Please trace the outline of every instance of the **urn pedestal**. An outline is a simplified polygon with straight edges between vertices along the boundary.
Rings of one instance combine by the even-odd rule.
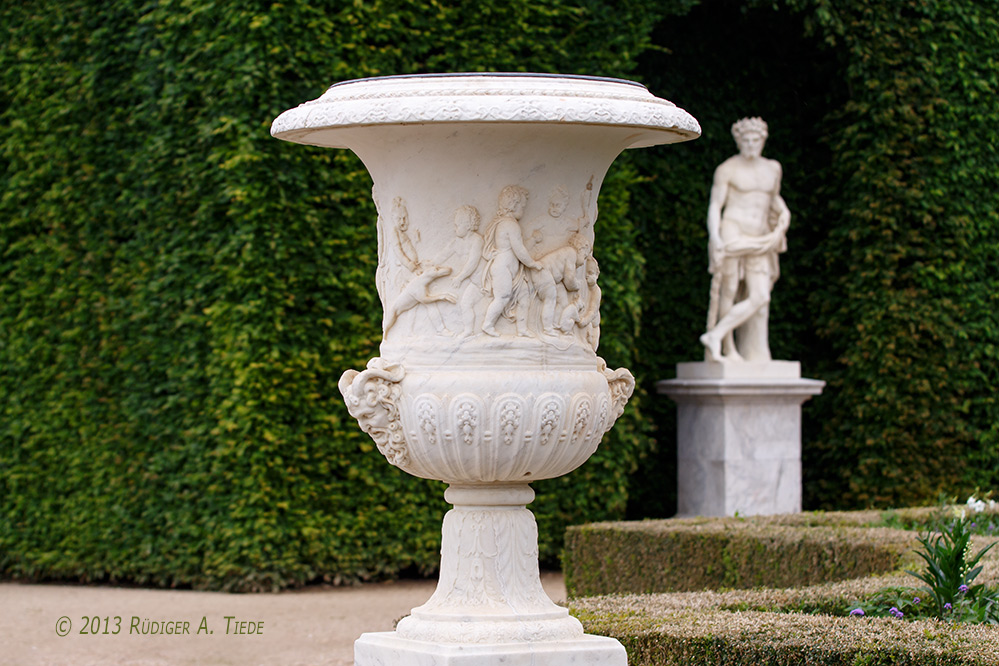
[[[819,380],[800,378],[800,363],[789,361],[759,362],[702,362],[677,364],[677,379],[657,382],[657,390],[673,399],[678,405],[677,437],[678,457],[677,517],[787,514],[800,512],[802,503],[801,440],[801,405],[813,396],[820,394],[825,383]]]
[[[592,254],[599,188],[610,163],[624,149],[696,139],[701,129],[689,114],[634,83],[620,80],[546,75],[458,74],[371,79],[335,84],[321,97],[282,114],[271,126],[274,137],[301,143],[352,149],[373,176],[379,245],[375,279],[384,312],[381,353],[362,370],[346,370],[339,384],[350,412],[391,463],[412,474],[449,483],[445,496],[454,507],[444,518],[440,582],[432,598],[399,622],[396,632],[365,634],[355,643],[355,664],[626,664],[624,649],[613,639],[584,635],[580,623],[546,597],[538,576],[537,526],[526,505],[535,497],[528,483],[566,474],[585,462],[622,412],[635,383],[626,369],[610,370],[599,356],[599,268]]]

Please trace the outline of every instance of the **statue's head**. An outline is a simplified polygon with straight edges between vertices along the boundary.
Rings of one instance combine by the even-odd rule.
[[[759,117],[748,117],[741,119],[732,125],[731,131],[741,155],[748,158],[759,157],[762,153],[763,147],[768,136],[768,124]]]
[[[592,255],[586,258],[585,274],[586,282],[591,286],[596,285],[600,272],[598,263]]]
[[[568,192],[563,186],[559,185],[552,190],[549,202],[549,216],[559,218],[565,211],[568,206],[569,198]]]
[[[528,197],[528,190],[522,187],[515,185],[510,185],[503,188],[499,196],[498,203],[499,213],[502,215],[510,215],[518,219],[523,215],[526,205]]]
[[[400,197],[395,197],[392,202],[392,218],[400,230],[405,231],[408,229],[409,220],[408,215],[408,211],[402,198]]]
[[[469,233],[478,229],[480,222],[480,215],[478,211],[474,206],[469,205],[465,205],[458,208],[455,213],[454,220],[457,236],[464,238]]]
[[[587,239],[582,234],[574,233],[568,238],[568,245],[576,250],[577,257],[576,264],[578,266],[582,266],[591,252],[591,246]]]

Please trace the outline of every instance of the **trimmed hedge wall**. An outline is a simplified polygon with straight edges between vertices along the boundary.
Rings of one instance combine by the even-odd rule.
[[[6,3],[0,11],[0,89],[2,178],[0,190],[0,575],[22,579],[67,579],[242,590],[274,589],[315,580],[348,581],[437,568],[444,486],[413,478],[390,466],[347,414],[335,385],[341,373],[377,354],[380,329],[374,282],[376,242],[370,180],[359,161],[346,151],[312,149],[273,140],[268,132],[272,118],[340,79],[444,70],[530,70],[622,75],[646,44],[658,4],[527,2],[456,4],[397,2],[100,2]],[[555,562],[566,523],[623,516],[628,476],[648,442],[638,412],[641,396],[590,463],[571,477],[537,485],[542,559]],[[626,215],[633,174],[624,166],[611,173],[601,197],[598,252],[607,317],[603,354],[613,366],[629,366],[640,312],[635,286],[642,280],[633,224]]]
[[[815,508],[933,502],[939,492],[964,493],[999,482],[999,230],[999,149],[992,139],[999,124],[999,23],[988,3],[923,0],[669,0],[514,0],[500,4],[407,1],[171,3],[36,0],[0,7],[0,408],[0,575],[19,578],[123,581],[246,590],[430,571],[436,566],[442,501],[440,484],[410,478],[387,465],[347,415],[335,388],[339,373],[374,356],[380,336],[374,287],[375,241],[369,177],[352,154],[280,143],[267,135],[271,119],[335,81],[372,75],[446,71],[529,70],[634,77],[699,118],[706,133],[698,142],[628,154],[613,167],[601,195],[597,250],[605,304],[601,352],[612,366],[632,367],[640,386],[628,410],[587,465],[567,477],[537,484],[542,559],[554,563],[566,523],[667,515],[675,508],[675,409],[665,398],[649,399],[655,381],[671,376],[674,363],[701,357],[697,339],[707,303],[704,214],[712,169],[733,151],[727,126],[740,115],[763,115],[772,125],[767,154],[782,161],[793,227],[772,306],[773,350],[829,384],[805,409],[805,502]]]
[[[994,639],[994,628],[982,626],[956,626],[928,620],[909,622],[886,618],[852,618],[755,612],[685,611],[657,614],[637,612],[620,603],[592,611],[590,599],[571,605],[571,612],[582,621],[585,631],[617,638],[627,649],[629,666],[684,666],[690,664],[723,664],[735,666],[798,666],[803,663],[812,666],[993,666],[999,663],[999,650]]]
[[[741,518],[702,518],[601,523],[571,527],[567,530],[563,567],[570,598],[611,594],[634,594],[726,588],[796,587],[890,572],[898,569],[903,561],[914,567],[918,561],[908,553],[917,545],[913,532],[874,526],[884,523],[876,512],[833,513]],[[932,508],[902,511],[899,520],[912,521],[930,517]]]
[[[999,252],[999,143],[995,140],[999,114],[999,17],[990,3],[893,1],[842,3],[815,14],[815,30],[848,57],[846,71],[851,100],[830,117],[832,166],[827,174],[828,216],[849,222],[832,226],[820,256],[828,279],[808,297],[820,337],[830,346],[827,396],[813,417],[821,424],[815,443],[804,452],[810,502],[825,505],[897,505],[999,485]]]
[[[615,637],[625,645],[631,666],[707,663],[790,666],[806,663],[820,665],[999,665],[999,648],[994,627],[927,620],[905,621],[893,618],[848,617],[848,608],[886,588],[915,587],[918,581],[900,569],[922,569],[926,563],[914,556],[901,561],[896,555],[894,565],[866,577],[809,585],[813,567],[801,561],[798,579],[768,580],[753,589],[726,589],[756,583],[746,577],[731,582],[717,572],[710,590],[638,595],[616,580],[635,581],[629,560],[603,561],[592,555],[585,564],[604,568],[602,585],[612,596],[580,597],[589,592],[567,572],[571,613],[582,621],[587,632]],[[801,545],[817,541],[813,534],[837,531],[839,538],[893,550],[899,545],[917,546],[913,532],[862,526],[894,523],[919,526],[939,516],[931,508],[892,512],[822,513],[746,520],[740,529],[729,519],[677,520],[671,531],[659,522],[597,525],[571,530],[577,543],[588,539],[600,545],[612,531],[620,540],[632,538],[620,530],[624,524],[664,543],[673,542],[675,553],[698,541],[707,527],[716,526],[737,534],[744,540],[758,539],[758,547],[744,546],[743,552],[766,552],[767,563],[800,560]],[[677,589],[687,589],[684,573],[696,580],[710,563],[711,553],[678,562],[676,574],[647,574],[652,585],[668,580]],[[976,581],[992,586],[999,582],[999,553],[990,550],[982,560],[983,570]],[[851,551],[844,543],[839,551],[839,570],[863,569],[864,548]],[[975,552],[994,539],[977,536],[971,542]],[[795,530],[802,540],[772,538]],[[847,562],[852,553],[860,558],[853,566]]]

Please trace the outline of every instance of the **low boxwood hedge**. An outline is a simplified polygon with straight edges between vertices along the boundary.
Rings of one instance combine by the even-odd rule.
[[[884,526],[888,524],[918,529],[939,515],[932,509],[911,509],[894,512],[817,513],[750,519],[694,519],[598,524],[571,528],[567,536],[566,575],[571,612],[582,621],[587,632],[615,637],[627,647],[630,666],[683,664],[782,665],[999,665],[999,636],[995,627],[943,623],[939,621],[847,616],[850,606],[888,587],[916,587],[920,583],[902,569],[923,568],[911,549],[917,545],[914,531]],[[977,581],[991,586],[999,582],[999,554],[991,550],[983,561],[984,568]],[[627,593],[626,588],[648,589],[654,586],[676,590],[708,589],[647,594]],[[871,574],[842,580],[846,572],[871,568]],[[991,541],[985,537],[974,537],[971,548],[976,551]],[[810,584],[824,568],[832,573],[824,583]],[[613,589],[602,596],[585,596],[593,589]],[[638,548],[636,557],[621,556],[631,548]],[[656,553],[666,558],[654,566]],[[819,562],[825,557],[835,560],[831,565]]]
[[[813,666],[931,665],[935,666],[999,664],[999,647],[994,628],[974,625],[948,625],[932,620],[912,622],[882,618],[833,617],[801,614],[783,614],[754,611],[728,612],[719,610],[703,611],[683,610],[660,613],[626,610],[626,600],[602,598],[603,606],[589,599],[576,603],[571,609],[582,621],[587,632],[617,637],[627,649],[630,666],[661,666],[703,664],[797,666],[804,663]]]
[[[599,523],[572,527],[567,530],[563,564],[569,596],[687,591],[712,588],[791,587],[854,578],[898,569],[916,543],[913,532],[885,527],[885,516],[875,511],[861,512],[818,512],[783,516],[740,518],[701,518]],[[891,515],[892,524],[928,520],[934,509],[909,509]]]

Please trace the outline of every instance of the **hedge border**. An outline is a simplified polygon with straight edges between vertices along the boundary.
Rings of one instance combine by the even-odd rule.
[[[850,664],[868,666],[884,664],[922,666],[999,665],[999,646],[995,628],[975,625],[954,625],[935,620],[905,621],[887,618],[833,616],[844,612],[848,605],[888,587],[916,587],[919,581],[902,571],[904,557],[893,571],[835,582],[786,588],[765,587],[732,590],[611,595],[579,597],[570,592],[570,609],[588,632],[616,637],[627,647],[630,666],[664,666],[695,663],[789,666],[805,663],[818,666]],[[934,509],[908,509],[895,512],[864,512],[798,515],[758,519],[770,529],[798,531],[839,529],[853,537],[867,531],[881,538],[897,531],[915,543],[912,531],[863,526],[885,521],[920,524],[936,515]],[[977,581],[992,585],[999,583],[999,554],[991,550],[982,561],[984,568]],[[673,533],[684,529],[691,533],[713,522],[733,527],[730,519],[678,520]],[[632,523],[632,531],[671,533],[662,524],[651,526],[646,523]],[[740,533],[748,538],[764,530],[758,525],[744,527]],[[985,546],[990,539],[979,536],[973,538],[973,550]],[[618,535],[625,533],[620,524],[604,524],[603,528],[614,526]]]
[[[883,526],[887,523],[921,523],[931,518],[937,509],[917,508],[891,512],[823,512],[747,518],[699,518],[600,523],[570,527],[566,533],[563,567],[570,596],[579,596],[697,590],[711,588],[792,587],[892,571],[913,558],[906,555],[916,543],[914,533]]]

